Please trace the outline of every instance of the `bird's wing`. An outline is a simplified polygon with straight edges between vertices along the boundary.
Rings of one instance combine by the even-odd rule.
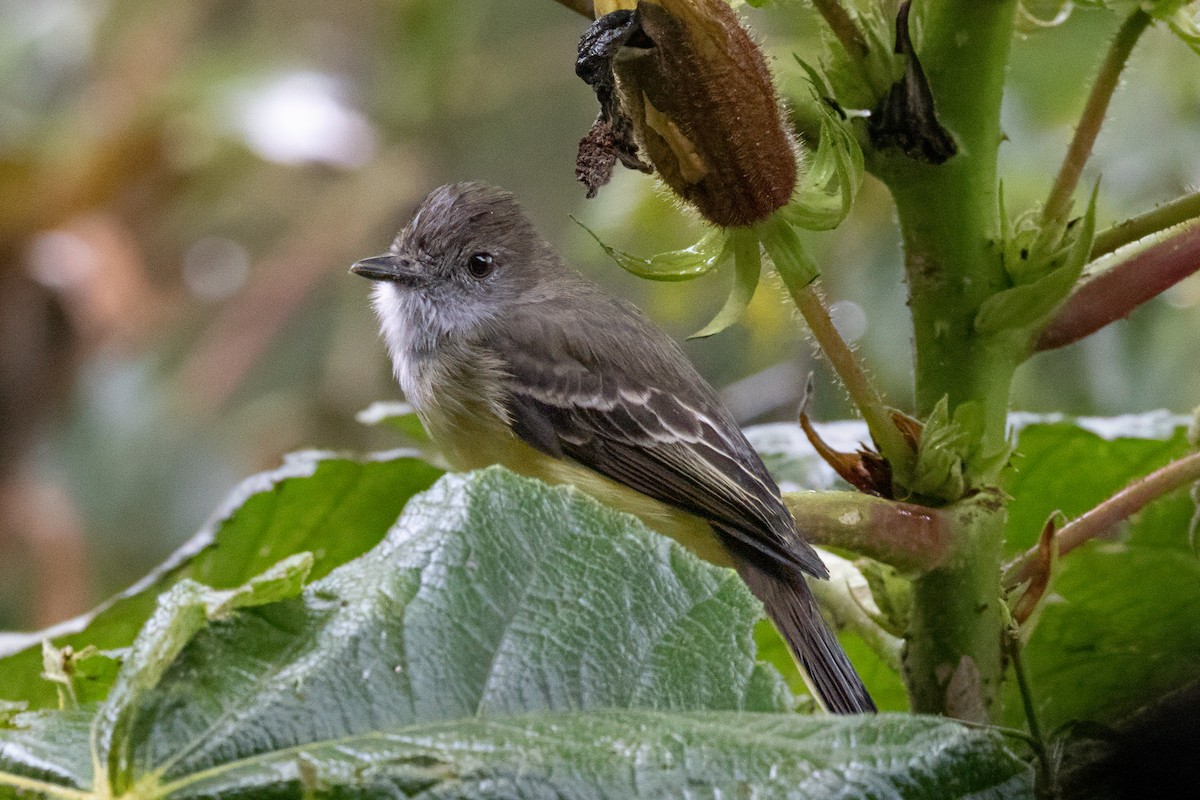
[[[561,324],[561,307],[551,312],[523,309],[502,327],[498,349],[509,374],[507,399],[512,427],[520,438],[549,455],[572,459],[653,498],[713,522],[722,534],[735,538],[738,551],[756,552],[770,563],[790,566],[823,578],[827,573],[818,555],[796,532],[791,518],[765,468],[711,388],[697,374],[675,344],[634,309],[600,294]]]

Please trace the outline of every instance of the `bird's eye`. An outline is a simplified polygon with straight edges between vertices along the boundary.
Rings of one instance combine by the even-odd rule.
[[[495,265],[493,256],[490,253],[480,252],[471,255],[467,261],[467,266],[470,273],[475,278],[482,279],[491,273],[494,269]]]

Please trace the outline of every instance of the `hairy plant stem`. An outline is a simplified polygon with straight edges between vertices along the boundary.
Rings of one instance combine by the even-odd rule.
[[[1044,228],[1060,228],[1065,225],[1073,194],[1103,123],[1112,96],[1119,83],[1120,76],[1137,41],[1152,21],[1151,16],[1139,7],[1126,19],[1113,40],[1094,84],[1067,152],[1044,206],[1041,219]]]
[[[911,449],[891,419],[891,414],[874,384],[867,375],[860,359],[836,329],[824,300],[815,283],[811,283],[801,289],[789,290],[795,304],[808,325],[822,352],[829,361],[853,402],[863,416],[872,437],[882,453],[900,469],[908,469],[912,456]]]
[[[1115,225],[1097,234],[1090,257],[1094,260],[1113,252],[1124,246],[1188,221],[1200,218],[1200,192],[1194,192],[1159,206],[1152,210],[1138,215]]]
[[[942,398],[947,398],[951,413],[966,404],[976,405],[984,420],[978,454],[996,453],[1006,446],[1005,424],[1012,375],[1027,346],[1018,336],[981,337],[974,329],[975,314],[986,299],[1009,286],[998,251],[997,150],[1003,137],[998,119],[1015,12],[1016,0],[946,0],[923,5],[917,54],[935,98],[937,119],[954,136],[958,153],[940,166],[914,161],[893,148],[868,154],[869,166],[892,190],[901,227],[914,328],[917,413],[925,418]],[[905,678],[915,710],[974,719],[996,718],[1001,710],[996,700],[1002,678],[1002,638],[1005,621],[1000,599],[1000,568],[1005,511],[1001,493],[985,488],[994,475],[978,465],[965,465],[978,493],[947,508],[957,516],[956,558],[914,580],[914,606],[905,655]]]
[[[936,713],[978,722],[993,721],[1001,712],[997,699],[1003,676],[1001,647],[1005,616],[1001,598],[999,568],[1001,561],[1004,508],[998,492],[986,492],[961,502],[954,507],[958,537],[955,550],[959,557],[944,566],[922,573],[913,582],[912,610],[904,657],[904,675],[914,711]]]

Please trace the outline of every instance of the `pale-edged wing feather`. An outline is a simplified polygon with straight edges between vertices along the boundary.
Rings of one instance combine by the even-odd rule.
[[[816,553],[796,532],[790,516],[762,462],[707,383],[694,370],[676,345],[635,309],[582,283],[572,286],[572,306],[525,303],[497,330],[496,350],[506,362],[508,406],[513,430],[527,443],[552,456],[570,458],[655,499],[717,523],[718,530],[778,566],[789,566],[822,578],[828,573]]]

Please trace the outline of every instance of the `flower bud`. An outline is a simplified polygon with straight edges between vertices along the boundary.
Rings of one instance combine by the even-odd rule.
[[[602,106],[596,129],[582,142],[578,174],[592,192],[609,179],[596,152],[597,143],[617,138],[607,132],[630,129],[641,156],[655,168],[664,182],[712,223],[726,227],[747,226],[762,221],[790,201],[797,180],[796,148],[784,125],[771,77],[762,53],[723,0],[640,0],[633,11],[625,10],[600,17],[582,40],[577,71],[596,90]],[[618,155],[626,166],[634,166],[626,142],[607,156],[608,173]],[[603,28],[603,37],[592,32]]]

